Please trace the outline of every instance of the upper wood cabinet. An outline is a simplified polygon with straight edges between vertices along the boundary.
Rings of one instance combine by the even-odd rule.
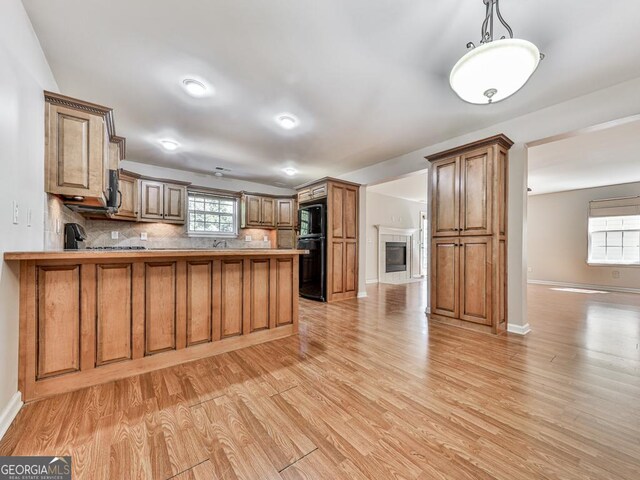
[[[295,223],[295,202],[293,198],[280,198],[276,200],[276,228],[293,228]]]
[[[316,200],[322,199],[327,197],[328,191],[328,184],[325,182],[307,186],[305,186],[298,190],[298,203],[303,203]]]
[[[293,200],[289,198],[281,198],[248,193],[243,195],[242,200],[241,227],[246,228],[255,228],[270,229],[284,227],[293,227]]]
[[[139,200],[138,185],[139,181],[138,179],[128,174],[120,172],[119,177],[119,204],[117,213],[110,215],[110,218],[123,220],[134,221],[138,220]]]
[[[186,212],[186,186],[170,184],[164,183],[164,220],[173,222],[184,223]]]
[[[87,204],[105,205],[108,191],[109,147],[109,139],[114,133],[112,109],[50,92],[45,92],[45,188],[48,193],[69,197],[82,197]]]
[[[493,233],[492,209],[488,207],[492,204],[493,186],[493,147],[483,147],[463,154],[443,159],[433,163],[432,185],[434,202],[432,206],[433,236],[472,235],[488,235]]]
[[[433,164],[432,183],[433,187],[432,218],[433,229],[432,230],[434,236],[449,236],[456,235],[459,230],[459,157],[452,157]]]
[[[431,233],[431,318],[494,333],[504,332],[507,327],[507,292],[506,288],[508,151],[513,143],[502,134],[428,157],[432,163],[430,200],[432,210]]]
[[[161,221],[171,223],[184,223],[186,216],[186,186],[147,179],[142,179],[140,182],[140,220],[145,221]]]
[[[267,197],[263,197],[261,201],[262,205],[262,213],[261,217],[263,226],[272,228],[275,227],[275,199]]]

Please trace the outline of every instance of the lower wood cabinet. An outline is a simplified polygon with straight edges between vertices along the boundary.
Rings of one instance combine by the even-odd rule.
[[[21,266],[21,301],[23,305],[20,336],[20,387],[26,400],[127,376],[140,369],[166,366],[202,356],[230,350],[266,339],[285,336],[297,331],[298,285],[298,254],[282,256],[260,256],[136,261],[114,260],[110,262],[31,264]],[[263,335],[254,341],[252,335]]]
[[[491,325],[492,321],[492,306],[491,302],[492,294],[492,237],[456,237],[454,238],[437,238],[432,241],[431,262],[432,287],[431,302],[431,310],[433,314],[478,324]]]

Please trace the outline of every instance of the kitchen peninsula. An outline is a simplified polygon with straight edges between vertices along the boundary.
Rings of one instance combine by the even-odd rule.
[[[211,250],[171,250],[10,252],[3,254],[6,261],[20,261],[20,306],[19,387],[26,402],[44,397],[118,379],[295,334],[298,328],[298,270],[300,250],[256,249],[215,249]]]

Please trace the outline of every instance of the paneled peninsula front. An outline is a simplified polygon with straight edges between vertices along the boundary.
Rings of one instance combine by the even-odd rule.
[[[118,379],[295,334],[298,328],[298,270],[300,250],[238,250],[207,250],[67,251],[4,253],[5,261],[20,261],[20,326],[19,381],[24,400],[28,401]]]

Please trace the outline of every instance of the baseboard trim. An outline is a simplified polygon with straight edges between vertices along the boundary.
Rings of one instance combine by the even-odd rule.
[[[530,326],[527,322],[527,324],[523,325],[508,324],[507,328],[507,332],[519,335],[527,335],[531,330]]]
[[[367,296],[367,292],[365,291],[360,291],[362,292],[358,292],[357,297],[358,298],[366,298]]]
[[[631,293],[640,294],[640,289],[625,287],[610,286],[589,284],[575,283],[551,281],[539,280],[528,280],[528,284],[535,284],[551,286],[597,290],[607,291],[608,292]]]
[[[23,404],[22,399],[21,392],[18,391],[13,395],[8,403],[0,413],[0,440],[9,428],[11,424],[20,410]]]
[[[376,279],[370,279],[366,280],[366,284],[374,284],[379,283],[379,281],[376,277]]]

